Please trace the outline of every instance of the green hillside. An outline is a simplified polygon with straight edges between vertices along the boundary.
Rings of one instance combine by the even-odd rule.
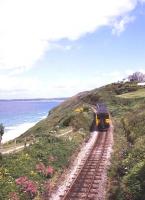
[[[92,106],[96,104],[96,102],[105,102],[107,105],[110,111],[115,129],[114,132],[114,152],[112,156],[111,165],[108,173],[109,177],[108,196],[108,200],[140,200],[145,199],[144,184],[145,164],[144,153],[145,136],[144,138],[145,127],[144,123],[145,119],[145,113],[144,109],[145,99],[143,95],[134,98],[138,92],[139,93],[145,89],[132,82],[133,83],[113,83],[100,88],[84,92],[72,97],[64,102],[59,106],[50,111],[47,118],[41,121],[34,126],[17,139],[17,143],[23,143],[26,141],[32,144],[23,151],[11,155],[3,156],[0,166],[0,199],[8,199],[10,195],[17,194],[21,200],[25,199],[31,196],[31,199],[40,199],[45,192],[43,189],[46,182],[49,181],[48,195],[52,185],[56,182],[59,176],[69,165],[74,156],[80,148],[82,143],[86,141],[89,136],[90,131],[93,120],[93,113]],[[37,185],[37,190],[33,191],[33,195],[29,192],[20,192],[23,188],[15,180],[26,175],[32,186]],[[128,95],[133,94],[135,95],[129,98],[122,98],[123,95]],[[42,171],[38,169],[38,165],[43,169]],[[54,172],[51,174],[50,165]],[[50,173],[46,173],[48,168]],[[14,144],[12,140],[11,145]]]
[[[140,88],[142,89],[138,89],[137,91],[125,93],[125,94],[118,95],[118,97],[125,98],[144,98],[145,96],[145,88]]]

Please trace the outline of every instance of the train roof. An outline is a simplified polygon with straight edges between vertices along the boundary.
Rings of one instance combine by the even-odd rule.
[[[103,103],[98,103],[96,106],[97,113],[108,113],[108,111],[107,106]]]

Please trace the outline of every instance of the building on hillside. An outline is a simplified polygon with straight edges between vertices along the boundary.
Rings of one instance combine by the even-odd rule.
[[[143,86],[145,85],[145,82],[140,82],[142,83],[139,83],[136,85]]]

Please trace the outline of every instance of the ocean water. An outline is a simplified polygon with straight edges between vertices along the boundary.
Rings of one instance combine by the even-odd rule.
[[[8,141],[17,137],[23,133],[38,122],[39,121],[47,116],[49,111],[50,110],[55,107],[59,105],[63,100],[58,100],[60,99],[56,100],[0,100],[0,123],[4,123],[3,124],[5,128],[5,132],[3,136],[2,142],[4,143],[4,142]]]

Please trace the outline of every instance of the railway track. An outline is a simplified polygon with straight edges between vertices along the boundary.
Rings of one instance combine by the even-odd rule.
[[[78,172],[74,177],[72,182],[68,187],[64,195],[59,198],[62,200],[103,200],[103,199],[100,195],[102,185],[104,170],[106,170],[106,162],[108,155],[108,148],[110,148],[111,134],[110,132],[103,132],[99,133],[97,138],[87,158],[79,167]]]

